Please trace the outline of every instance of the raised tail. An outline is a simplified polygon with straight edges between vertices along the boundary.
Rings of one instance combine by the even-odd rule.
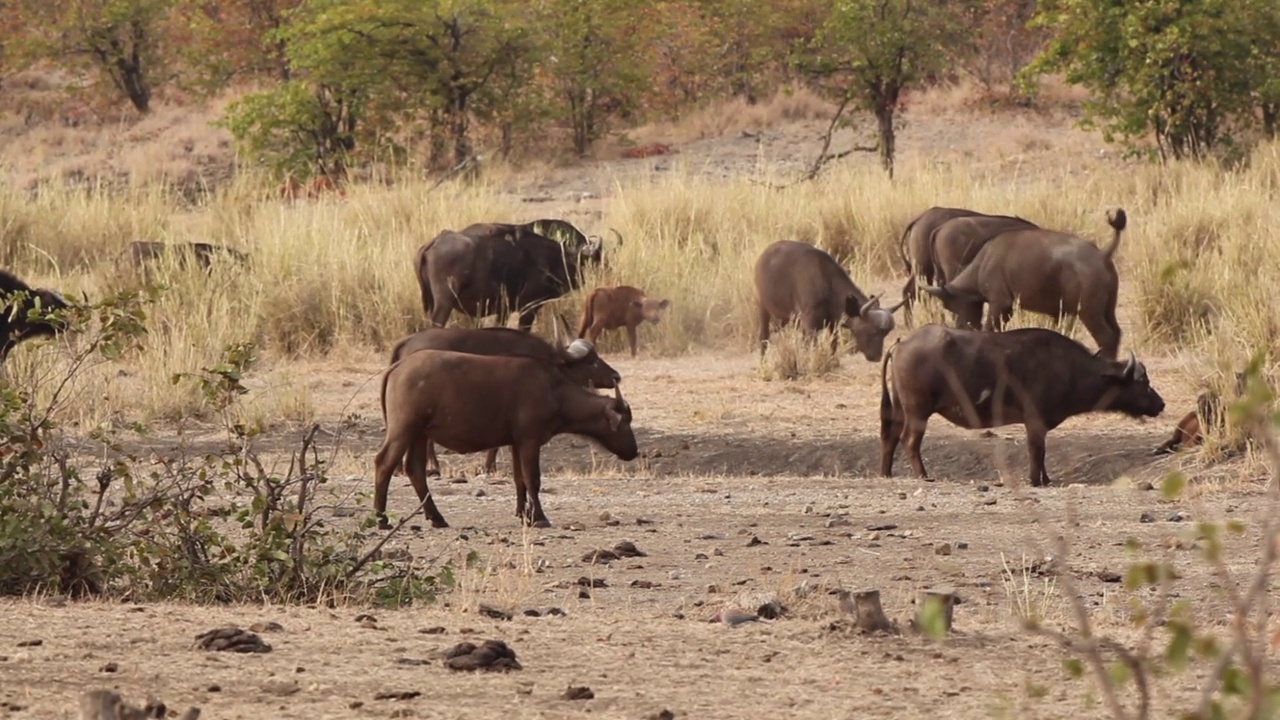
[[[1118,208],[1114,214],[1108,213],[1107,219],[1109,225],[1113,228],[1114,232],[1112,242],[1102,250],[1104,254],[1110,260],[1119,247],[1121,235],[1127,225],[1127,216],[1124,208]]]
[[[893,400],[890,395],[887,383],[887,368],[892,356],[893,352],[901,341],[900,337],[892,346],[885,351],[882,363],[881,377],[882,391],[880,408],[882,420],[893,418]]]

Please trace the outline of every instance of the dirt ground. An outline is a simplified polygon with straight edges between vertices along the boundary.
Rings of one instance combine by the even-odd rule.
[[[446,475],[432,486],[451,528],[433,529],[418,521],[386,547],[419,558],[451,558],[476,549],[490,568],[459,571],[459,587],[434,607],[390,611],[359,608],[221,607],[8,601],[0,605],[0,701],[12,717],[70,718],[83,687],[115,687],[137,700],[152,692],[178,711],[194,703],[210,718],[477,717],[647,717],[666,708],[679,717],[1102,717],[1086,686],[1066,678],[1057,646],[1018,630],[1012,610],[1026,596],[1057,627],[1067,622],[1063,590],[1037,573],[1052,536],[1065,530],[1073,545],[1070,568],[1102,628],[1124,635],[1127,595],[1099,574],[1124,572],[1126,537],[1157,548],[1190,531],[1192,519],[1255,518],[1249,503],[1260,491],[1243,481],[1172,504],[1140,486],[1186,460],[1148,455],[1170,429],[1170,419],[1141,423],[1107,415],[1073,419],[1050,435],[1049,464],[1057,486],[1031,491],[1022,481],[1026,460],[1021,429],[1014,425],[986,438],[935,419],[925,440],[925,460],[936,481],[876,477],[878,366],[852,355],[828,378],[790,383],[759,381],[750,353],[726,353],[670,359],[610,357],[625,377],[643,457],[625,464],[574,438],[556,438],[546,455],[544,501],[554,528],[523,531],[516,521],[507,454],[493,478],[476,477],[482,456],[441,455]],[[843,613],[830,588],[879,588],[887,614],[906,623],[918,589],[952,587],[961,595],[952,638],[936,644],[913,634],[873,638],[828,628]],[[374,357],[331,371],[315,386],[367,420],[369,432],[333,450],[339,492],[368,491],[370,459],[380,440],[374,391],[361,383],[380,368]],[[458,642],[489,638],[508,641],[525,669],[507,674],[456,673],[443,667],[439,652]],[[218,625],[278,621],[284,631],[264,634],[273,652],[249,655],[191,650],[195,635]],[[1195,601],[1203,623],[1222,624],[1224,615],[1204,566],[1186,549],[1171,552],[1185,576],[1177,590]],[[753,608],[776,597],[791,612],[780,619],[732,626],[707,621],[721,608]],[[1155,358],[1147,364],[1172,409],[1189,405],[1195,390],[1169,383],[1171,360]],[[1195,694],[1194,675],[1160,681],[1163,709],[1186,708]],[[583,562],[584,554],[627,540],[646,554],[602,565]],[[398,476],[391,491],[393,517],[416,506],[406,480]],[[480,602],[517,614],[508,622],[476,614]],[[593,700],[559,699],[568,685],[588,685]],[[378,692],[421,692],[409,700],[376,700]],[[520,613],[553,607],[565,614],[531,618]],[[376,615],[374,629],[354,620],[365,611]],[[594,579],[606,585],[579,592]]]
[[[894,478],[878,478],[879,365],[848,354],[831,377],[793,382],[763,382],[748,348],[657,359],[643,353],[607,357],[623,374],[642,457],[624,464],[580,439],[557,437],[545,452],[543,502],[554,527],[523,530],[514,516],[514,494],[505,450],[496,477],[478,477],[482,456],[441,455],[445,476],[432,485],[450,529],[415,521],[384,548],[425,562],[478,552],[485,566],[458,571],[458,587],[434,606],[407,608],[146,605],[39,598],[0,601],[0,718],[75,718],[77,696],[88,687],[117,688],[133,701],[156,695],[175,712],[198,704],[209,719],[413,717],[432,718],[648,718],[668,709],[678,718],[1090,718],[1107,716],[1088,684],[1068,679],[1062,649],[1017,627],[1016,609],[1030,606],[1055,628],[1070,624],[1064,588],[1041,572],[1053,538],[1063,533],[1071,543],[1070,572],[1100,628],[1129,640],[1130,595],[1116,579],[1130,563],[1123,545],[1131,537],[1174,561],[1184,575],[1174,590],[1194,603],[1198,622],[1225,630],[1226,613],[1214,579],[1186,539],[1197,519],[1240,518],[1255,528],[1264,479],[1239,478],[1244,464],[1207,469],[1188,457],[1150,456],[1196,396],[1176,357],[1139,351],[1168,408],[1158,421],[1140,422],[1107,415],[1075,418],[1049,435],[1050,488],[1027,489],[1025,440],[1020,426],[999,429],[989,438],[933,418],[923,448],[932,483],[907,478],[901,453]],[[303,365],[324,428],[355,414],[356,434],[321,437],[340,500],[335,524],[368,510],[372,457],[382,438],[375,383],[382,353]],[[886,612],[906,626],[921,588],[950,587],[960,595],[952,637],[937,643],[913,634],[863,637],[831,625],[845,616],[832,589],[879,588]],[[524,669],[506,674],[457,673],[445,668],[439,653],[456,643],[490,638],[509,642]],[[606,192],[601,172],[558,172],[514,191],[551,197],[541,208],[571,218],[608,198],[564,204],[572,192]],[[284,629],[262,634],[273,650],[262,655],[193,650],[194,636],[217,626],[273,621]],[[704,157],[716,173],[760,157],[755,137],[686,144],[683,161]],[[931,132],[941,147],[968,142],[959,155],[984,153],[983,138],[1012,136],[992,119],[976,131],[908,125],[901,143]],[[1156,717],[1192,708],[1203,678],[1194,672],[1156,680]],[[1065,143],[1078,149],[1098,143],[1055,127],[1012,149],[1050,159]],[[723,608],[754,609],[774,599],[788,608],[782,618],[732,626],[708,620]],[[1183,501],[1168,503],[1148,485],[1180,466],[1199,484]],[[817,123],[777,135],[804,162],[816,151]],[[583,556],[625,540],[645,554],[594,565]],[[417,505],[406,478],[396,477],[390,495],[393,518]],[[297,447],[300,429],[267,436],[262,445],[281,456]],[[213,432],[192,439],[189,452],[212,449],[220,436]],[[561,699],[569,685],[590,686],[594,699]],[[1233,572],[1247,572],[1256,553],[1236,552]],[[481,603],[515,614],[509,621],[478,614]],[[639,172],[671,161],[657,157],[633,164]],[[177,441],[160,434],[155,449],[172,452]],[[1256,547],[1256,529],[1238,541],[1241,549]],[[522,612],[550,608],[564,613],[533,618]],[[420,693],[408,699],[376,699],[380,693]],[[900,279],[882,278],[877,286],[900,287]]]

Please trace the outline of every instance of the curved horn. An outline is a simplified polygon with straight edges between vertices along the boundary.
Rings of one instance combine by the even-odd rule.
[[[588,341],[584,339],[576,339],[566,347],[566,353],[567,357],[573,360],[580,360],[587,356],[593,348],[592,344]]]
[[[906,304],[907,300],[904,296],[900,301],[900,302],[888,308],[885,308],[885,311],[891,315]]]
[[[86,292],[82,289],[81,293],[85,304],[90,304],[90,301],[88,297]]]
[[[580,248],[579,252],[584,255],[589,256],[594,256],[599,253],[603,245],[603,239],[597,235],[590,235],[586,243]]]
[[[869,312],[874,309],[879,307],[879,300],[880,294],[872,297],[864,304],[859,308],[859,315],[864,319],[869,319]]]
[[[617,243],[620,247],[623,243],[623,237],[620,232],[615,229],[611,227],[607,229],[617,237]]]
[[[1137,365],[1136,357],[1132,350],[1130,352],[1130,358],[1124,369],[1124,377],[1131,379],[1135,376]]]

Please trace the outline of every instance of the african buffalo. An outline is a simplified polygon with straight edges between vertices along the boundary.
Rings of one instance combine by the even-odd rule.
[[[599,356],[592,343],[585,340],[572,342],[566,347],[556,347],[537,335],[510,328],[455,328],[428,328],[401,339],[393,347],[389,365],[393,365],[408,354],[424,349],[445,350],[479,355],[532,357],[549,363],[558,369],[573,383],[589,388],[613,389],[620,381],[621,375]],[[439,464],[432,441],[427,441],[426,446],[428,474],[439,475]],[[491,448],[486,455],[485,473],[495,473],[498,448]],[[385,424],[387,414],[383,405],[383,418]],[[515,463],[513,447],[513,467]]]
[[[670,305],[669,300],[649,296],[639,288],[624,285],[611,288],[601,287],[594,289],[586,299],[580,327],[576,336],[595,343],[602,332],[625,327],[632,357],[636,357],[637,343],[637,327],[646,320],[655,323],[659,322],[662,311]]]
[[[416,269],[424,310],[434,325],[443,327],[454,309],[473,317],[485,317],[496,314],[504,319],[513,310],[520,313],[519,328],[529,332],[541,305],[581,286],[583,263],[600,263],[602,244],[599,239],[564,245],[531,229],[536,222],[523,225],[485,223],[471,225],[459,232],[445,231],[420,247],[416,255]]]
[[[880,307],[879,296],[870,299],[853,282],[843,267],[828,253],[810,244],[782,239],[771,244],[763,250],[755,265],[754,278],[760,325],[760,353],[764,353],[769,338],[771,322],[775,320],[785,323],[798,316],[807,336],[812,337],[817,331],[843,324],[850,329],[858,349],[868,361],[877,361],[882,354],[884,338],[895,326],[893,314],[904,302],[885,309]]]
[[[882,370],[881,425],[881,475],[890,477],[899,440],[903,441],[913,470],[924,479],[928,477],[919,451],[929,417],[937,413],[959,427],[972,429],[1024,424],[1030,458],[1030,482],[1034,487],[1050,484],[1045,465],[1045,435],[1073,416],[1094,412],[1115,411],[1134,417],[1156,417],[1164,410],[1164,401],[1150,384],[1144,366],[1131,355],[1128,363],[1119,363],[1089,352],[1082,344],[1051,329],[1029,328],[993,333],[928,324],[908,335],[885,354]],[[891,359],[893,367],[891,381],[888,369]]]
[[[904,316],[910,324],[912,306],[917,299],[917,277],[923,277],[930,285],[934,284],[935,274],[930,241],[933,231],[944,223],[954,218],[983,214],[967,209],[935,206],[923,212],[908,222],[901,237],[899,250],[908,278],[902,292],[904,303]]]
[[[67,329],[66,321],[59,318],[29,319],[28,314],[37,308],[42,315],[53,310],[64,310],[70,305],[59,292],[46,288],[33,288],[10,271],[0,269],[0,366],[4,362],[11,350],[24,340],[40,337],[53,337]],[[20,299],[13,296],[18,293],[24,294]]]
[[[181,242],[169,244],[152,241],[132,241],[121,253],[117,260],[117,264],[126,263],[138,270],[149,272],[149,264],[171,256],[177,267],[187,269],[193,262],[206,272],[211,272],[213,263],[220,256],[241,264],[247,264],[250,258],[246,253],[229,247],[202,242]]]
[[[433,441],[462,454],[506,446],[515,448],[514,477],[517,495],[516,516],[541,528],[551,525],[538,499],[541,485],[540,449],[555,436],[568,433],[594,440],[626,462],[639,455],[632,427],[632,412],[616,386],[614,397],[602,396],[571,381],[558,368],[542,360],[526,357],[476,355],[438,350],[421,350],[409,354],[389,368],[383,376],[381,390],[387,421],[385,438],[375,457],[376,470],[374,504],[380,525],[386,526],[387,492],[392,474],[403,457],[408,475],[433,527],[448,527],[430,495],[426,479],[426,442]]]
[[[1038,229],[1036,224],[1021,217],[1002,215],[974,215],[948,220],[934,230],[929,239],[933,268],[938,285],[945,285],[948,280],[958,276],[988,242],[1004,232],[1025,229]]]
[[[990,240],[967,267],[941,287],[924,287],[925,291],[941,300],[946,309],[956,314],[962,327],[977,328],[981,322],[984,303],[990,305],[984,329],[1002,330],[1012,315],[1016,301],[1026,310],[1051,316],[1059,320],[1065,315],[1079,316],[1107,359],[1116,360],[1122,331],[1115,314],[1119,281],[1113,258],[1126,224],[1126,213],[1119,209],[1107,219],[1114,231],[1113,241],[1101,249],[1091,242],[1071,234],[1036,228],[1007,231]]]

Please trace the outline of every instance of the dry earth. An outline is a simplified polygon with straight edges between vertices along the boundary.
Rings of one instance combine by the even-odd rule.
[[[936,481],[877,477],[879,366],[849,355],[829,378],[786,383],[761,381],[749,350],[649,358],[608,357],[624,375],[643,456],[624,464],[579,440],[558,437],[544,456],[544,502],[554,528],[528,531],[517,524],[506,453],[494,478],[476,477],[481,458],[442,455],[446,475],[432,484],[450,528],[433,530],[417,519],[386,548],[428,562],[478,551],[486,567],[458,570],[458,588],[435,606],[405,609],[152,605],[39,598],[0,602],[0,717],[73,718],[77,694],[89,687],[117,687],[132,701],[154,694],[178,711],[196,703],[207,718],[514,717],[645,718],[668,708],[679,718],[795,717],[995,718],[1104,717],[1090,686],[1067,679],[1059,647],[1019,630],[1013,613],[1020,603],[1038,608],[1054,627],[1069,623],[1063,588],[1039,573],[1051,539],[1064,532],[1072,544],[1071,572],[1101,627],[1128,639],[1129,596],[1109,573],[1124,573],[1128,537],[1171,557],[1185,575],[1174,590],[1194,602],[1199,621],[1226,630],[1219,584],[1184,541],[1194,520],[1237,517],[1253,524],[1262,482],[1203,468],[1184,458],[1149,456],[1195,396],[1175,357],[1141,352],[1169,407],[1165,417],[1147,424],[1106,415],[1074,419],[1049,436],[1049,465],[1055,487],[1025,488],[1026,453],[1021,427],[1003,428],[988,439],[935,418],[925,439],[925,461]],[[334,522],[355,522],[349,510],[368,511],[371,460],[381,438],[376,386],[381,353],[304,364],[321,423],[329,432],[354,413],[356,431],[322,436],[337,494]],[[880,588],[888,614],[905,622],[918,589],[946,585],[960,592],[953,637],[939,643],[916,636],[868,637],[830,628],[842,611],[828,588]],[[459,641],[501,638],[513,647],[525,669],[507,674],[455,673],[443,667],[439,652]],[[192,650],[195,635],[220,625],[269,621],[284,629],[263,634],[273,652],[247,655]],[[513,189],[552,196],[546,211],[569,215],[567,192],[592,191],[586,204],[608,202],[598,173],[555,171]],[[755,138],[730,138],[682,147],[682,160],[727,170],[751,163]],[[1192,706],[1203,678],[1194,673],[1157,680],[1157,717]],[[782,619],[731,626],[706,621],[724,606],[753,608],[774,596],[790,609]],[[1204,484],[1176,504],[1141,486],[1182,465]],[[148,440],[158,453],[200,452],[222,443],[217,431]],[[922,133],[967,144],[971,154],[999,124],[991,119],[962,134],[941,121]],[[815,126],[776,131],[800,167],[813,156]],[[584,553],[630,539],[645,555],[601,565],[584,562]],[[405,514],[417,504],[403,477],[392,484],[391,511]],[[297,429],[262,439],[281,458],[297,445]],[[479,602],[516,613],[513,620],[496,620],[477,613]],[[594,699],[561,700],[568,685],[588,685]],[[1031,148],[1042,163],[1060,146],[1042,139]],[[1062,142],[1078,149],[1097,142],[1064,130]],[[380,692],[420,692],[406,700],[375,700]],[[552,607],[565,614],[530,618],[521,611]],[[1237,551],[1234,571],[1247,572],[1252,554]],[[902,281],[884,278],[874,290],[897,288]],[[376,615],[375,627],[355,621],[363,612]],[[1257,534],[1248,534],[1237,547],[1254,548]],[[636,162],[655,168],[671,158]]]

